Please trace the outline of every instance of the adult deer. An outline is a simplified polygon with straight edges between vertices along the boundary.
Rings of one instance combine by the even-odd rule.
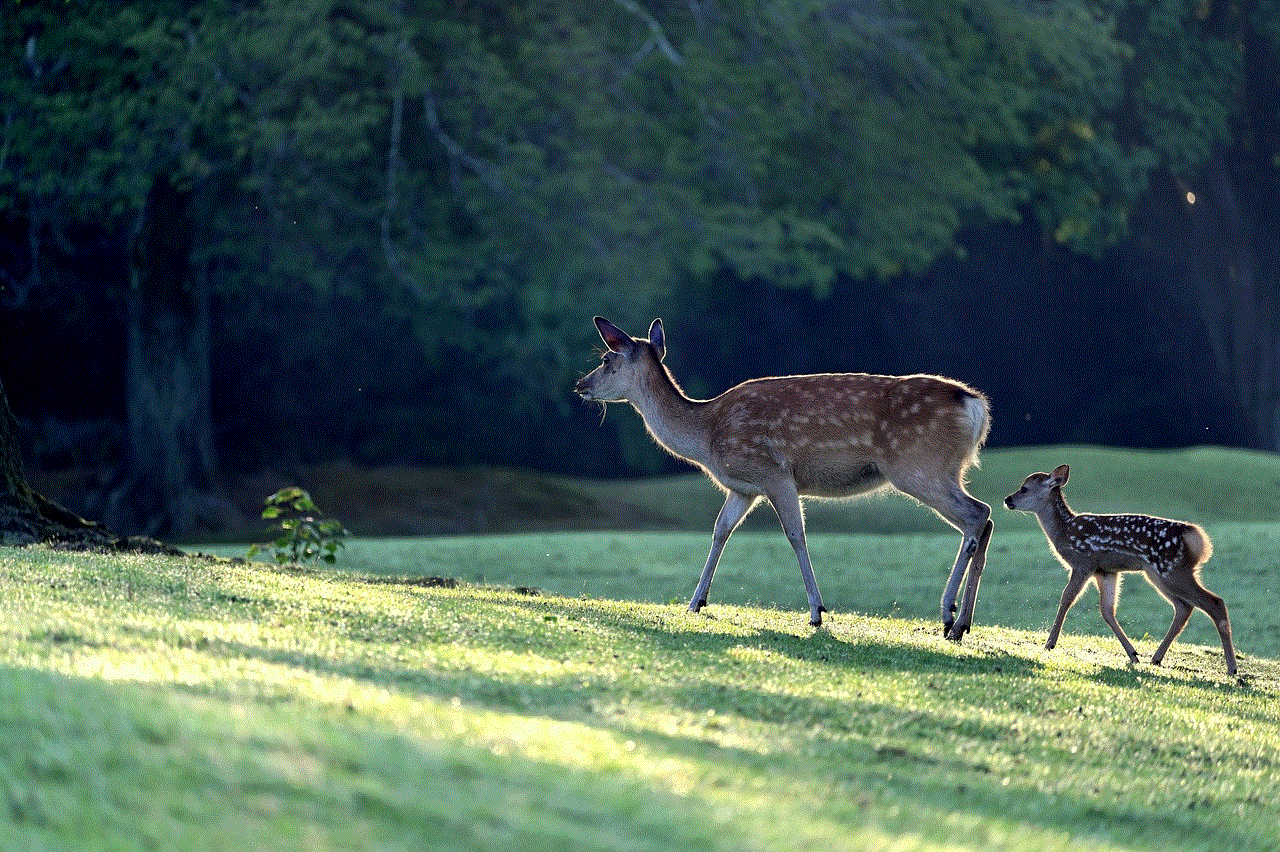
[[[701,468],[727,495],[714,526],[712,545],[688,609],[695,613],[705,606],[718,560],[732,532],[763,497],[771,503],[796,554],[808,599],[811,625],[819,626],[825,609],[806,546],[802,497],[843,498],[892,487],[927,505],[964,536],[940,602],[945,636],[958,642],[970,628],[992,526],[989,506],[966,493],[963,480],[989,430],[989,406],[983,394],[952,380],[923,374],[903,377],[861,374],[824,374],[752,379],[706,401],[686,397],[663,363],[666,337],[660,320],[653,320],[647,340],[633,338],[602,317],[594,321],[608,349],[599,366],[576,383],[576,392],[586,401],[629,402],[640,414],[652,438],[668,452]],[[963,602],[957,618],[956,596],[967,572]]]
[[[1115,617],[1122,571],[1141,571],[1149,582],[1175,609],[1170,629],[1152,657],[1152,663],[1159,666],[1172,642],[1181,634],[1196,606],[1208,615],[1219,632],[1229,675],[1237,672],[1227,608],[1223,601],[1199,583],[1199,569],[1212,555],[1212,543],[1205,531],[1195,524],[1138,514],[1076,514],[1066,503],[1060,490],[1069,478],[1069,466],[1064,464],[1049,474],[1040,472],[1029,475],[1020,489],[1004,499],[1007,508],[1035,514],[1055,554],[1070,573],[1045,649],[1054,649],[1066,616],[1090,579],[1099,589],[1101,614],[1134,664],[1138,662],[1138,654]]]

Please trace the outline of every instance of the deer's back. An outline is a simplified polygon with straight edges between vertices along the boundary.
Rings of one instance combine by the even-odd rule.
[[[734,479],[752,481],[782,468],[793,477],[802,494],[837,497],[861,493],[882,486],[902,459],[922,454],[929,464],[952,470],[967,463],[981,437],[964,403],[981,395],[953,380],[930,376],[897,377],[866,374],[817,374],[757,379],[739,384],[706,403],[713,473],[718,468]]]

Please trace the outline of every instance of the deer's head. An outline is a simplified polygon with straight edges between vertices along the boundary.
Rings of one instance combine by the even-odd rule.
[[[650,327],[648,340],[633,338],[602,317],[595,317],[595,324],[607,348],[600,365],[577,382],[574,389],[583,400],[605,402],[622,402],[636,399],[645,381],[645,376],[665,357],[665,344],[661,319],[655,319]]]

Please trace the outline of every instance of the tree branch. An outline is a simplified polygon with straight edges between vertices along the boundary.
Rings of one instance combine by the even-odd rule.
[[[406,272],[392,243],[391,234],[391,221],[398,203],[397,178],[401,162],[400,149],[402,133],[404,96],[402,59],[408,48],[407,39],[402,38],[397,47],[392,66],[392,73],[395,89],[392,105],[386,171],[385,201],[380,222],[380,238],[385,262],[392,275],[404,285],[416,290],[413,280]]]
[[[503,194],[503,188],[500,181],[494,176],[492,167],[465,151],[459,143],[447,134],[441,126],[433,95],[428,91],[423,97],[424,119],[427,127],[455,161],[461,163],[478,176],[494,193]]]
[[[645,22],[657,46],[672,64],[679,65],[684,65],[684,60],[671,44],[667,38],[662,28],[655,18],[642,8],[633,0],[614,0],[617,4]]]

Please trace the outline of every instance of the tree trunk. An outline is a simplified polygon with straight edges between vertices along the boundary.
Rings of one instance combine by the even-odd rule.
[[[1221,152],[1206,164],[1194,187],[1170,177],[1159,183],[1135,216],[1136,238],[1124,268],[1135,292],[1148,294],[1143,306],[1154,328],[1179,327],[1163,343],[1171,350],[1165,355],[1177,369],[1170,378],[1181,383],[1180,393],[1189,401],[1182,417],[1205,425],[1205,431],[1223,443],[1271,451],[1280,449],[1280,352],[1277,331],[1280,320],[1280,283],[1277,279],[1276,237],[1267,231],[1277,226],[1271,214],[1248,203]]]
[[[112,526],[151,535],[188,533],[198,528],[202,517],[215,505],[211,495],[215,465],[211,429],[210,388],[210,298],[207,277],[192,265],[192,194],[160,176],[153,183],[130,252],[130,286],[128,294],[127,413],[127,457],[121,478],[109,496],[105,516]]]
[[[0,382],[0,546],[23,546],[42,544],[69,549],[120,550],[181,555],[181,551],[151,539],[121,537],[101,524],[86,520],[51,502],[32,490],[25,479],[15,421]]]
[[[32,543],[39,540],[37,536],[39,513],[34,494],[25,480],[17,437],[17,427],[0,382],[0,541],[7,545]]]
[[[1277,349],[1277,324],[1280,320],[1280,301],[1274,267],[1276,239],[1274,213],[1269,204],[1250,204],[1248,180],[1260,180],[1257,169],[1247,168],[1243,193],[1223,157],[1212,158],[1205,172],[1205,186],[1208,205],[1195,204],[1194,208],[1208,207],[1203,213],[1193,213],[1194,234],[1199,244],[1217,249],[1218,268],[1205,270],[1199,292],[1201,312],[1206,322],[1210,343],[1224,381],[1234,388],[1250,447],[1274,451],[1280,448],[1280,353]]]

